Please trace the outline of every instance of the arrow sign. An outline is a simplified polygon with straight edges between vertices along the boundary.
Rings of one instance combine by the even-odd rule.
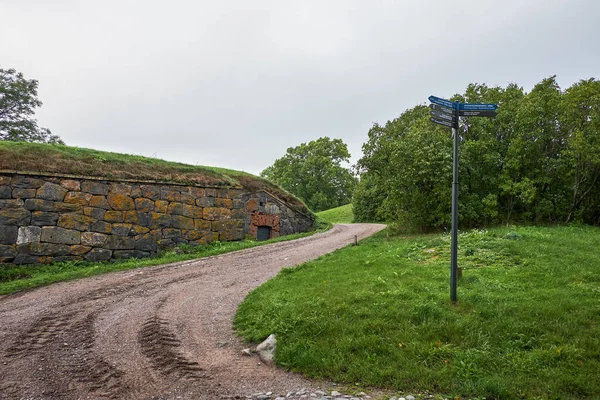
[[[451,121],[456,121],[456,117],[454,115],[450,114],[443,113],[432,110],[430,112],[431,117],[439,118]]]
[[[464,116],[466,117],[470,116],[481,117],[493,117],[497,116],[497,111],[493,110],[489,110],[473,111],[460,110],[459,113],[460,116]]]
[[[462,110],[471,110],[475,111],[482,110],[495,110],[499,107],[498,106],[497,104],[489,103],[475,103],[471,104],[467,103],[460,103],[459,105],[459,109]]]
[[[452,128],[454,127],[454,123],[451,121],[440,119],[434,117],[430,117],[430,121],[434,123],[438,124]]]
[[[431,110],[436,111],[441,113],[445,113],[454,115],[455,111],[455,110],[445,107],[434,104],[430,104],[429,106]]]
[[[446,99],[443,99],[435,96],[431,96],[427,99],[429,99],[429,101],[435,104],[452,109],[456,109],[456,104]]]

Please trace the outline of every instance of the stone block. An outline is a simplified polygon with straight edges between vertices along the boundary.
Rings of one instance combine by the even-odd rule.
[[[78,256],[81,256],[87,254],[92,248],[93,247],[82,245],[73,245],[71,246],[70,247],[70,254]]]
[[[120,211],[119,211],[110,210],[106,212],[104,216],[104,220],[108,222],[123,222],[124,220],[124,212]]]
[[[147,212],[154,211],[155,207],[155,202],[152,200],[146,198],[140,197],[141,198],[136,198],[134,201],[136,210],[142,212]]]
[[[17,256],[18,251],[15,245],[6,245],[0,244],[0,263],[13,261],[12,260]]]
[[[171,218],[171,225],[173,228],[182,229],[194,229],[194,220],[191,218],[178,215],[172,215]]]
[[[24,201],[24,205],[25,209],[32,211],[53,211],[54,209],[54,202],[52,201],[37,199],[27,199]]]
[[[217,193],[216,194],[216,189],[212,188],[206,188],[205,191],[205,195],[209,197],[216,197]]]
[[[34,198],[36,193],[36,189],[34,189],[16,188],[12,190],[12,197],[16,199],[29,198]]]
[[[61,180],[60,185],[70,191],[79,191],[81,190],[81,186],[79,181],[73,180]]]
[[[164,228],[166,229],[162,229],[162,238],[165,239],[170,239],[172,240],[178,238],[183,238],[183,233],[181,230],[177,229],[169,228]]]
[[[195,205],[184,204],[182,210],[182,215],[187,217],[194,218],[198,219],[203,217],[203,208],[201,207],[193,206]]]
[[[60,185],[49,182],[45,182],[36,192],[36,198],[45,200],[58,201],[62,201],[65,197],[68,191],[68,190]]]
[[[88,216],[97,220],[103,220],[106,212],[106,210],[102,208],[90,207],[84,207],[83,210],[83,215]]]
[[[113,210],[135,210],[135,204],[133,200],[130,196],[124,194],[112,192],[108,194],[107,199],[108,203]]]
[[[87,246],[98,247],[102,247],[105,243],[108,237],[106,234],[99,233],[95,232],[83,232],[81,235],[81,244]]]
[[[78,204],[82,206],[86,206],[90,204],[89,203],[93,195],[89,193],[81,192],[76,192],[70,191],[72,192],[67,192],[67,193],[63,201],[65,203],[74,204]]]
[[[37,226],[21,226],[18,230],[17,244],[22,244],[34,242],[40,242],[41,234],[41,228]]]
[[[150,215],[150,220],[147,226],[151,229],[155,229],[170,228],[172,225],[172,219],[170,215],[161,213],[151,212]]]
[[[192,205],[196,204],[195,203],[195,198],[188,193],[182,192],[181,195],[181,199],[180,201],[185,204]]]
[[[65,229],[60,227],[42,227],[41,234],[41,241],[44,242],[60,244],[80,244],[80,232],[76,230]]]
[[[215,198],[213,197],[201,197],[196,199],[196,205],[202,207],[213,207],[215,204]]]
[[[12,196],[12,191],[10,187],[8,186],[0,186],[0,199],[10,199]]]
[[[104,246],[105,248],[113,250],[130,250],[135,248],[135,242],[133,237],[122,236],[110,235],[107,239]]]
[[[167,212],[168,214],[175,215],[182,215],[183,211],[183,204],[179,202],[171,202],[168,207]]]
[[[151,231],[150,230],[150,229],[146,227],[138,225],[133,225],[132,228],[131,228],[135,236],[145,234]]]
[[[55,226],[57,222],[59,217],[58,213],[42,211],[33,211],[31,215],[31,225],[36,226]]]
[[[137,211],[126,211],[124,217],[124,222],[145,227],[149,226],[150,218],[150,214],[148,213]]]
[[[169,202],[165,200],[158,200],[156,201],[155,202],[155,210],[153,211],[160,213],[166,213],[168,208]]]
[[[88,205],[92,207],[101,208],[106,210],[110,209],[110,205],[108,203],[105,196],[99,195],[92,195],[91,199],[89,201]]]
[[[205,195],[205,190],[204,188],[194,187],[188,187],[188,193],[195,199],[206,196]]]
[[[131,185],[126,184],[114,183],[110,183],[109,193],[112,193],[124,195],[130,198],[132,189]]]
[[[135,249],[138,250],[152,252],[156,252],[157,248],[157,244],[155,238],[150,234],[140,235],[135,237]]]
[[[44,183],[44,181],[40,179],[33,178],[25,176],[14,176],[11,181],[11,186],[14,188],[37,189],[41,187]]]
[[[99,248],[95,248],[91,250],[85,255],[85,259],[92,262],[99,261],[104,261],[108,260],[112,258],[112,251],[107,249]]]
[[[0,209],[17,208],[23,208],[25,204],[24,200],[18,199],[0,199]]]
[[[59,213],[80,212],[82,211],[82,205],[74,203],[54,202],[53,207],[53,211],[59,212]]]
[[[17,254],[17,255],[13,261],[13,263],[18,265],[27,264],[39,264],[43,259],[37,256],[32,255],[23,253],[22,253]],[[46,258],[44,259],[48,261],[47,262],[51,260],[51,258]]]
[[[17,246],[19,253],[28,254],[38,256],[62,256],[70,254],[70,247],[66,245],[62,244],[50,243],[28,243],[22,244]]]
[[[166,200],[170,202],[180,202],[181,200],[181,193],[175,189],[170,187],[162,187],[161,189],[161,193],[160,197],[162,200]]]
[[[188,241],[195,241],[200,239],[205,236],[205,232],[200,231],[196,230],[187,230],[183,231],[183,237]]]
[[[143,197],[153,200],[159,200],[161,197],[161,191],[160,187],[152,185],[142,185],[140,186],[141,192]]]
[[[210,231],[211,229],[211,221],[209,221],[201,219],[194,219],[194,229],[202,231]]]
[[[251,212],[257,211],[259,207],[259,200],[254,198],[252,198],[247,201],[245,205],[246,211]]]
[[[99,221],[94,223],[90,225],[90,231],[95,232],[107,234],[111,233],[112,228],[111,224],[103,221]]]
[[[113,224],[112,225],[112,229],[111,233],[112,235],[123,236],[133,236],[134,232],[132,232],[131,227],[132,229],[132,224],[124,223],[115,223]]]
[[[230,209],[219,207],[205,207],[203,210],[203,219],[212,221],[217,220],[230,219],[232,212]]]
[[[157,241],[157,244],[158,248],[162,250],[174,247],[176,244],[176,242],[170,239],[161,239]]]
[[[0,185],[9,185],[11,182],[11,177],[9,176],[4,175],[0,175]]]
[[[141,258],[145,258],[151,256],[150,252],[148,252],[137,250],[116,250],[113,254],[114,258],[117,259]]]
[[[245,202],[243,199],[234,199],[232,203],[232,208],[235,209],[235,210],[244,208]]]
[[[91,217],[81,214],[71,213],[60,215],[57,224],[60,228],[72,229],[80,231],[89,231],[93,223],[97,222],[97,220]]]
[[[18,236],[18,227],[16,226],[6,226],[0,225],[0,244],[7,244],[11,245],[16,243]]]
[[[11,226],[15,225],[18,226],[29,225],[31,220],[31,211],[21,208],[4,208],[0,210],[0,225],[6,225]]]
[[[243,240],[245,237],[245,231],[241,228],[238,228],[234,229],[227,229],[219,232],[219,237],[221,241],[234,241]]]
[[[215,206],[219,207],[232,208],[233,208],[233,200],[226,198],[216,198],[215,201]]]
[[[141,189],[139,185],[132,185],[131,188],[131,197],[136,198],[142,197],[142,194]]]
[[[105,183],[93,181],[82,181],[81,184],[81,191],[89,193],[96,195],[100,195],[105,196],[109,193],[109,185]]]

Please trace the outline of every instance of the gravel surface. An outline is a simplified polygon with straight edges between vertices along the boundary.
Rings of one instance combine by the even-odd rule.
[[[245,346],[232,330],[232,320],[237,307],[249,291],[276,275],[280,269],[311,260],[353,242],[355,234],[360,239],[371,235],[385,227],[377,224],[335,225],[331,231],[296,240],[272,244],[228,254],[192,261],[115,273],[58,284],[22,293],[0,297],[0,399],[215,399],[238,398],[266,399],[287,398],[352,398],[340,392],[332,395],[331,384],[311,382],[300,376],[262,364],[257,357],[244,357],[241,352]],[[366,393],[357,398],[369,398]]]

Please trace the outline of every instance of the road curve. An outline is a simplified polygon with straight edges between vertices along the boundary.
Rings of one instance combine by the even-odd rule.
[[[351,243],[355,235],[362,240],[385,227],[377,224],[335,225],[331,231],[296,240],[266,245],[233,253],[191,261],[115,273],[57,284],[21,293],[0,297],[0,399],[76,399],[80,398],[103,399],[209,399],[271,391],[278,393],[314,385],[299,376],[260,364],[257,358],[241,356],[242,343],[232,330],[232,320],[237,307],[249,291],[276,275],[280,269],[311,260]]]

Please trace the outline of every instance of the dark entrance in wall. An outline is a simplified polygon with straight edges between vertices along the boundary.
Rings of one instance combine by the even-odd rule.
[[[271,234],[271,230],[272,228],[268,226],[258,226],[257,229],[257,240],[260,241],[268,240],[270,238]]]

